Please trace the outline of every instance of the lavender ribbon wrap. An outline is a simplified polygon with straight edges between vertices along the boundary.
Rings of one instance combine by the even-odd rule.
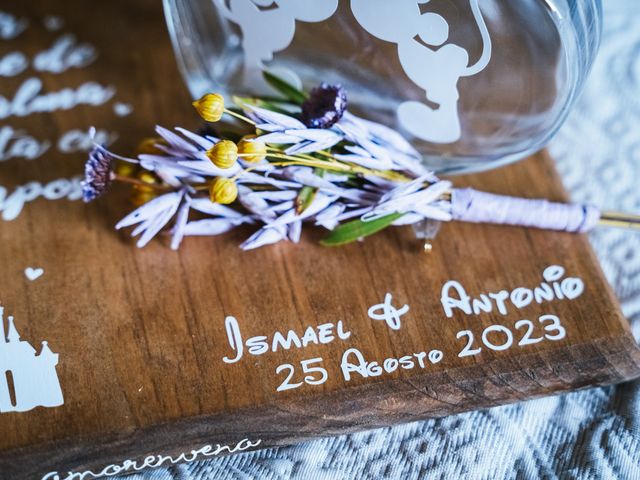
[[[590,205],[556,203],[540,199],[526,199],[492,194],[475,190],[470,188],[452,190],[452,215],[454,220],[476,223],[486,223],[512,225],[578,233],[587,232],[593,229],[600,219],[601,213],[598,208]]]

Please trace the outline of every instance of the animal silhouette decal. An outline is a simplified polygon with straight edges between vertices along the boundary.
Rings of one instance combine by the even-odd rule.
[[[421,13],[420,4],[427,4],[431,0],[351,0],[351,6],[354,16],[363,28],[379,39],[397,44],[399,59],[406,74],[415,84],[424,89],[428,100],[438,105],[436,109],[417,101],[406,101],[398,107],[398,117],[402,126],[417,138],[434,143],[452,143],[461,139],[461,128],[458,110],[459,94],[457,84],[461,77],[473,76],[485,69],[491,58],[492,48],[490,36],[478,4],[478,0],[470,0],[470,6],[482,37],[483,51],[478,61],[469,67],[469,55],[465,49],[453,43],[447,43],[449,38],[449,24],[441,15],[430,12]]]
[[[267,63],[273,59],[273,54],[286,49],[291,43],[295,35],[296,21],[311,22],[321,22],[332,16],[336,11],[338,4],[338,0],[214,0],[222,13],[228,20],[238,25],[242,33],[242,43],[244,54],[245,80],[256,89],[263,85],[262,70],[268,70],[299,88],[302,86],[299,77],[293,72],[287,69],[268,69]]]
[[[491,38],[477,0],[469,0],[471,11],[479,29],[483,45],[481,57],[473,65],[469,65],[469,54],[464,48],[449,41],[449,24],[443,16],[432,12],[422,12],[421,5],[427,4],[431,0],[350,0],[351,9],[356,20],[366,31],[377,38],[397,45],[399,59],[404,71],[411,81],[425,91],[429,105],[416,101],[407,101],[400,104],[397,110],[398,119],[403,128],[417,138],[434,143],[452,143],[460,140],[462,132],[458,109],[458,82],[460,78],[473,76],[484,70],[490,62],[492,51]],[[309,22],[321,22],[331,17],[337,9],[339,0],[214,0],[223,16],[240,28],[244,53],[245,82],[261,93],[270,90],[262,76],[262,71],[267,70],[300,89],[301,81],[296,73],[286,68],[274,68],[269,66],[276,52],[285,50],[295,37],[296,21]]]

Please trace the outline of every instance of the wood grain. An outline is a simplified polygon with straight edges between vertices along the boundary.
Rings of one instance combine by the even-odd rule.
[[[129,208],[126,189],[94,205],[63,201],[34,201],[14,221],[0,223],[0,301],[14,317],[23,339],[36,345],[45,338],[60,357],[58,372],[66,401],[62,407],[0,414],[0,480],[41,479],[47,472],[98,471],[108,465],[159,454],[174,455],[210,444],[231,445],[243,439],[262,440],[260,447],[289,444],[309,437],[334,435],[475,409],[591,386],[620,382],[640,376],[640,354],[585,236],[502,227],[470,225],[444,225],[431,255],[424,255],[409,229],[396,229],[351,246],[329,250],[318,246],[319,232],[306,232],[300,245],[284,244],[245,253],[236,247],[251,231],[243,229],[218,238],[187,239],[179,252],[170,251],[165,240],[159,239],[143,250],[136,250],[125,232],[114,232],[113,225]],[[53,7],[43,0],[19,4],[5,2],[0,9],[27,16],[33,26],[17,40],[3,43],[1,54],[18,48],[31,54],[48,46],[57,36],[39,27],[43,14],[59,14],[67,21],[64,29],[97,46],[102,55],[92,66],[59,74],[38,74],[49,92],[91,80],[117,87],[116,100],[133,104],[136,111],[123,119],[113,114],[112,104],[5,120],[41,138],[55,138],[67,130],[92,125],[117,131],[121,136],[113,148],[124,153],[132,151],[138,140],[152,132],[153,124],[199,126],[174,63],[159,4],[152,1],[91,2],[70,0]],[[471,295],[540,284],[543,269],[556,263],[585,281],[585,292],[577,299],[530,306],[521,311],[446,318],[440,303],[440,290],[447,280],[458,279]],[[221,358],[231,354],[223,321],[229,314],[239,319],[244,337],[269,334],[342,320],[353,336],[347,341],[248,357],[228,365]],[[464,343],[455,333],[468,329],[478,333],[493,323],[512,327],[519,318],[534,319],[545,312],[560,316],[568,334],[564,340],[458,358]],[[542,153],[516,165],[481,175],[455,178],[455,183],[506,194],[567,200],[549,156]],[[344,381],[339,366],[344,350],[357,346],[367,359],[378,360],[438,348],[445,354],[441,363],[373,378]],[[79,173],[85,156],[63,155],[53,150],[34,161],[15,159],[0,163],[0,184],[10,189],[34,179],[43,182]],[[284,375],[275,375],[276,366],[322,356],[330,378],[323,385],[276,393]],[[400,332],[366,316],[369,307],[381,303],[386,293],[392,292],[395,306],[411,305]],[[32,71],[15,78],[0,78],[2,95],[9,97]],[[27,266],[42,267],[46,274],[32,283],[21,274]]]

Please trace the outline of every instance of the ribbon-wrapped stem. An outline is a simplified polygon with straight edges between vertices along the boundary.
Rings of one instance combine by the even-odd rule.
[[[541,199],[527,199],[489,193],[467,188],[465,189],[452,189],[451,196],[452,216],[453,220],[475,223],[487,223],[520,226],[576,233],[588,232],[598,225],[632,228],[640,228],[640,217],[631,215],[609,212],[603,213],[596,207],[591,205],[559,203]]]

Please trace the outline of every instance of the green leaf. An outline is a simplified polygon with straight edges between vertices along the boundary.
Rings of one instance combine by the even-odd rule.
[[[296,210],[296,214],[299,215],[303,213],[311,204],[315,197],[317,192],[317,188],[312,187],[308,186],[304,186],[300,191],[295,201]]]
[[[318,190],[317,188],[309,186],[304,186],[300,191],[297,197],[295,203],[297,216],[298,215],[302,214],[311,204],[315,198]],[[320,177],[324,177],[325,171],[324,169],[317,168],[313,170],[315,174]]]
[[[391,225],[396,220],[403,216],[403,213],[393,213],[371,221],[365,222],[359,219],[348,222],[339,226],[334,230],[324,239],[320,242],[323,246],[330,247],[335,247],[351,243],[365,237],[375,234]]]
[[[235,94],[232,98],[235,104],[242,108],[248,105],[249,106],[259,107],[285,114],[290,114],[290,111],[283,108],[273,101],[269,101],[263,98],[258,98],[235,96]],[[281,100],[279,104],[284,104]],[[239,113],[243,113],[241,109]]]
[[[298,105],[303,103],[307,98],[306,94],[275,75],[267,71],[263,71],[263,75],[268,84],[290,101]]]

